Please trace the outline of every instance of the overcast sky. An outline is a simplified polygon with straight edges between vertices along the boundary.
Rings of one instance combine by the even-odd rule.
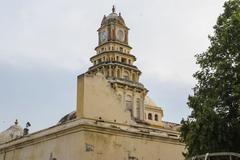
[[[116,5],[117,12],[121,12],[130,31],[129,36],[129,43],[133,48],[132,52],[137,58],[136,64],[142,72],[141,81],[149,91],[150,96],[164,111],[164,120],[179,123],[182,118],[187,116],[190,112],[186,104],[188,95],[193,93],[191,89],[196,82],[191,76],[198,68],[195,62],[194,55],[205,51],[209,45],[208,35],[213,33],[213,28],[218,16],[222,13],[224,0],[129,0],[87,0],[7,0],[0,0],[0,132],[14,123],[17,118],[22,126],[28,121],[32,124],[31,131],[35,131],[55,125],[61,117],[76,109],[76,77],[87,70],[91,65],[89,58],[95,54],[94,49],[97,45],[97,32],[104,14],[108,15],[111,11],[112,5]]]

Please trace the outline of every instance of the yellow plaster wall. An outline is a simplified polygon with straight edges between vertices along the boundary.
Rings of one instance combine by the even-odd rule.
[[[93,159],[100,158],[97,160],[108,160],[112,159],[117,160],[128,160],[134,157],[134,160],[183,160],[182,152],[184,151],[184,146],[181,144],[166,142],[154,139],[145,139],[143,135],[143,137],[129,137],[113,135],[109,135],[98,133],[93,133],[85,132],[84,136],[85,142],[94,146],[94,151],[90,152],[84,152],[85,157],[88,159]]]
[[[52,153],[52,158],[58,157],[57,160],[76,160],[80,158],[84,159],[81,155],[82,150],[83,152],[83,145],[82,132],[78,132],[76,133],[68,134],[64,136],[60,136],[50,140],[42,141],[42,142],[31,145],[24,147],[20,147],[9,152],[7,152],[4,159],[4,152],[0,158],[0,160],[51,160],[50,159]]]
[[[131,117],[129,112],[125,110],[121,104],[121,102],[118,98],[114,90],[110,85],[103,75],[99,73],[96,74],[98,75],[83,75],[78,77],[77,102],[77,116],[78,118],[82,118],[99,119],[100,116],[102,120],[105,120],[113,122],[115,121],[119,123],[130,123],[132,122]]]
[[[128,160],[183,160],[182,152],[184,151],[184,145],[180,143],[175,140],[168,138],[163,138],[149,135],[145,135],[140,133],[128,133],[106,128],[90,126],[86,127],[80,125],[73,128],[66,132],[63,130],[59,130],[51,135],[50,138],[46,135],[23,142],[12,144],[4,153],[4,148],[0,148],[0,160],[53,160],[49,157],[55,158],[58,160]],[[138,159],[130,159],[134,157]],[[44,132],[49,132],[48,130]]]

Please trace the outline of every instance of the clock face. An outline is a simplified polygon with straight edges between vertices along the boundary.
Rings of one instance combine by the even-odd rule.
[[[100,40],[101,44],[102,42],[106,42],[107,40],[107,32],[106,31],[102,31],[101,33],[100,31]]]
[[[118,30],[117,33],[117,39],[123,42],[125,37],[124,32],[123,30]]]

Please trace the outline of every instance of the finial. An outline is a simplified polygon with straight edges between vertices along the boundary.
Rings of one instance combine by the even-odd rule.
[[[119,16],[121,17],[121,12],[119,12]]]
[[[112,13],[115,13],[115,6],[113,5],[112,9]]]
[[[16,118],[15,123],[15,125],[18,125],[18,120]]]

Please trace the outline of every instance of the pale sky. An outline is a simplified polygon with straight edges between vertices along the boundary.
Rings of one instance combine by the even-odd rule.
[[[108,15],[111,11],[112,5],[116,5],[116,10],[121,13],[127,25],[130,29],[129,38],[129,43],[133,48],[131,53],[137,57],[137,62],[135,63],[142,72],[141,81],[149,91],[149,95],[164,111],[164,120],[179,123],[182,118],[191,113],[186,104],[188,95],[192,93],[192,89],[196,82],[191,75],[199,68],[195,63],[194,55],[206,51],[209,45],[208,35],[214,33],[212,28],[215,24],[218,16],[222,13],[224,0],[129,0],[87,0],[7,0],[0,0],[0,131],[7,129],[17,118],[23,127],[28,120],[32,125],[31,132],[46,128],[56,124],[62,116],[76,109],[76,76],[83,73],[91,66],[89,58],[95,54],[94,49],[97,45],[97,32],[104,14]]]

